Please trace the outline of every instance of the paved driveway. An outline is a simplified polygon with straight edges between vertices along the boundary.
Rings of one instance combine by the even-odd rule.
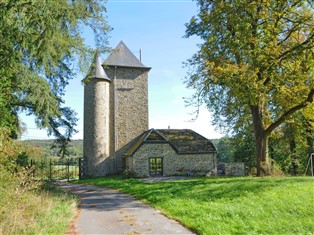
[[[163,234],[193,234],[193,233],[174,220],[169,219],[156,210],[142,203],[131,196],[111,189],[101,187],[86,185],[61,183],[60,187],[73,193],[79,196],[81,201],[80,208],[80,215],[75,224],[75,231],[80,234]]]

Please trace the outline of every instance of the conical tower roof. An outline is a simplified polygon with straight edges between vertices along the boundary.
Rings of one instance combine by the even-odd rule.
[[[113,50],[109,56],[104,62],[104,66],[113,66],[124,67],[143,68],[150,69],[150,67],[147,67],[142,64],[137,58],[129,49],[124,43],[125,42],[121,41],[120,42],[114,50],[113,48]]]
[[[107,75],[104,69],[103,69],[101,60],[100,55],[98,51],[97,50],[94,56],[94,59],[90,67],[89,71],[86,76],[83,80],[83,81],[89,79],[97,78],[98,79],[102,79],[110,81],[110,80]]]

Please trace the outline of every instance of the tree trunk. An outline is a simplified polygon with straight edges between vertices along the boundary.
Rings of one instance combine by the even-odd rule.
[[[270,168],[268,154],[268,136],[264,135],[257,135],[259,136],[255,136],[255,146],[256,160],[257,176],[270,175]]]
[[[253,124],[255,140],[255,150],[256,160],[257,176],[269,175],[270,174],[270,170],[268,158],[268,136],[266,132],[265,131],[262,121],[262,108],[259,106],[251,106],[251,111],[253,119]]]
[[[294,139],[295,138],[293,138],[289,140],[290,150],[291,158],[292,174],[293,175],[297,175],[298,171],[298,162],[296,150],[296,143]]]
[[[297,157],[296,148],[296,142],[293,136],[290,136],[289,138],[289,142],[291,158],[292,174],[293,175],[297,175],[298,169]]]

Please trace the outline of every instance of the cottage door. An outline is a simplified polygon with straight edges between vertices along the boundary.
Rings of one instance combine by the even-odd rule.
[[[162,176],[163,174],[163,165],[162,158],[150,158],[149,161],[149,165],[150,175],[153,176]]]

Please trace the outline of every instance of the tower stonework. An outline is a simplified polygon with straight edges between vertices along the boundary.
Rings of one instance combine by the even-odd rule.
[[[95,78],[85,84],[84,93],[84,157],[87,164],[87,177],[103,176],[115,174],[123,171],[125,167],[120,152],[121,149],[134,138],[148,129],[148,73],[150,68],[143,65],[126,46],[123,42],[121,41],[104,62],[102,69],[102,78]]]
[[[85,83],[84,90],[84,137],[83,152],[86,163],[84,175],[87,177],[92,177],[100,175],[107,175],[107,170],[104,164],[110,153],[110,123],[109,125],[110,119],[110,81],[102,67],[99,55],[97,52],[89,73],[86,77],[84,83]]]

